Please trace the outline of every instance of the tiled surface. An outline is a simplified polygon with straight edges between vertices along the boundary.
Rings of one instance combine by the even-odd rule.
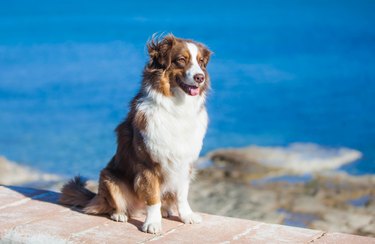
[[[321,231],[268,224],[246,220],[203,214],[203,223],[196,225],[184,225],[176,219],[163,219],[163,234],[157,235],[145,234],[139,230],[144,218],[131,219],[128,223],[118,223],[102,216],[91,216],[83,214],[78,211],[56,204],[58,193],[18,187],[0,186],[0,242],[5,241],[25,243],[143,243],[147,242],[160,243],[345,243],[356,244],[375,243],[375,239],[371,238],[338,233],[326,233]]]

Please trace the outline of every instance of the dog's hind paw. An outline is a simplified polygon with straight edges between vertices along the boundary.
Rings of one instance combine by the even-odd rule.
[[[164,218],[168,218],[172,217],[174,213],[173,212],[171,209],[162,209],[161,214],[162,212],[162,217]]]
[[[188,224],[194,224],[201,223],[202,221],[202,217],[198,214],[194,213],[190,213],[192,214],[189,214],[185,216],[181,216],[181,219],[183,223]]]
[[[117,222],[127,222],[128,218],[125,213],[114,213],[109,217],[113,220]]]

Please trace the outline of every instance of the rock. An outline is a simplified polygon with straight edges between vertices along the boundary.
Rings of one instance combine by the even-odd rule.
[[[358,229],[358,230],[370,225],[371,222],[374,222],[375,218],[373,215],[363,214],[352,213],[352,214],[347,215],[347,220],[348,224],[351,229]],[[374,224],[373,227],[375,228]]]
[[[61,180],[61,177],[53,174],[48,174],[37,171],[26,166],[23,166],[14,162],[10,161],[3,157],[0,157],[0,184],[11,185],[24,185],[28,184],[29,186],[33,186],[33,181],[38,187],[45,184],[51,184],[51,182],[56,182]]]
[[[295,143],[285,147],[268,147],[252,146],[236,149],[219,149],[214,151],[208,155],[215,163],[219,167],[233,167],[240,170],[251,171],[255,174],[258,173],[264,173],[271,170],[282,170],[301,174],[325,171],[339,168],[341,166],[355,161],[362,157],[362,153],[354,149],[342,148],[327,148],[311,143]]]
[[[361,153],[351,149],[341,148],[337,149],[323,148],[313,144],[293,144],[287,147],[263,147],[253,146],[236,149],[220,149],[212,152],[198,162],[199,169],[197,182],[192,184],[191,196],[193,205],[200,211],[267,222],[290,224],[305,227],[320,228],[324,230],[338,231],[356,234],[366,233],[368,235],[375,235],[375,230],[369,230],[368,225],[374,220],[362,216],[374,216],[375,182],[375,175],[361,176],[352,176],[345,173],[332,170],[361,157]],[[362,199],[366,199],[366,203],[361,205],[355,203]],[[359,217],[358,223],[354,220]]]

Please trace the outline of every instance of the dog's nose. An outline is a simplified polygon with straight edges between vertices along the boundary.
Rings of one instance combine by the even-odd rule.
[[[194,77],[195,82],[199,83],[203,83],[205,79],[204,75],[199,73],[200,74],[195,74]]]

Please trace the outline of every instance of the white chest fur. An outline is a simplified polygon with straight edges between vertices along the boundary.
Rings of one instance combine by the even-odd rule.
[[[174,183],[180,179],[189,177],[189,172],[191,165],[199,156],[200,151],[202,147],[203,139],[207,128],[208,118],[206,110],[204,107],[204,96],[197,96],[193,97],[187,95],[177,87],[173,97],[166,97],[150,89],[145,92],[145,97],[140,100],[137,108],[145,114],[147,121],[146,129],[142,133],[145,145],[152,159],[156,162],[160,163],[168,188],[174,185]]]

